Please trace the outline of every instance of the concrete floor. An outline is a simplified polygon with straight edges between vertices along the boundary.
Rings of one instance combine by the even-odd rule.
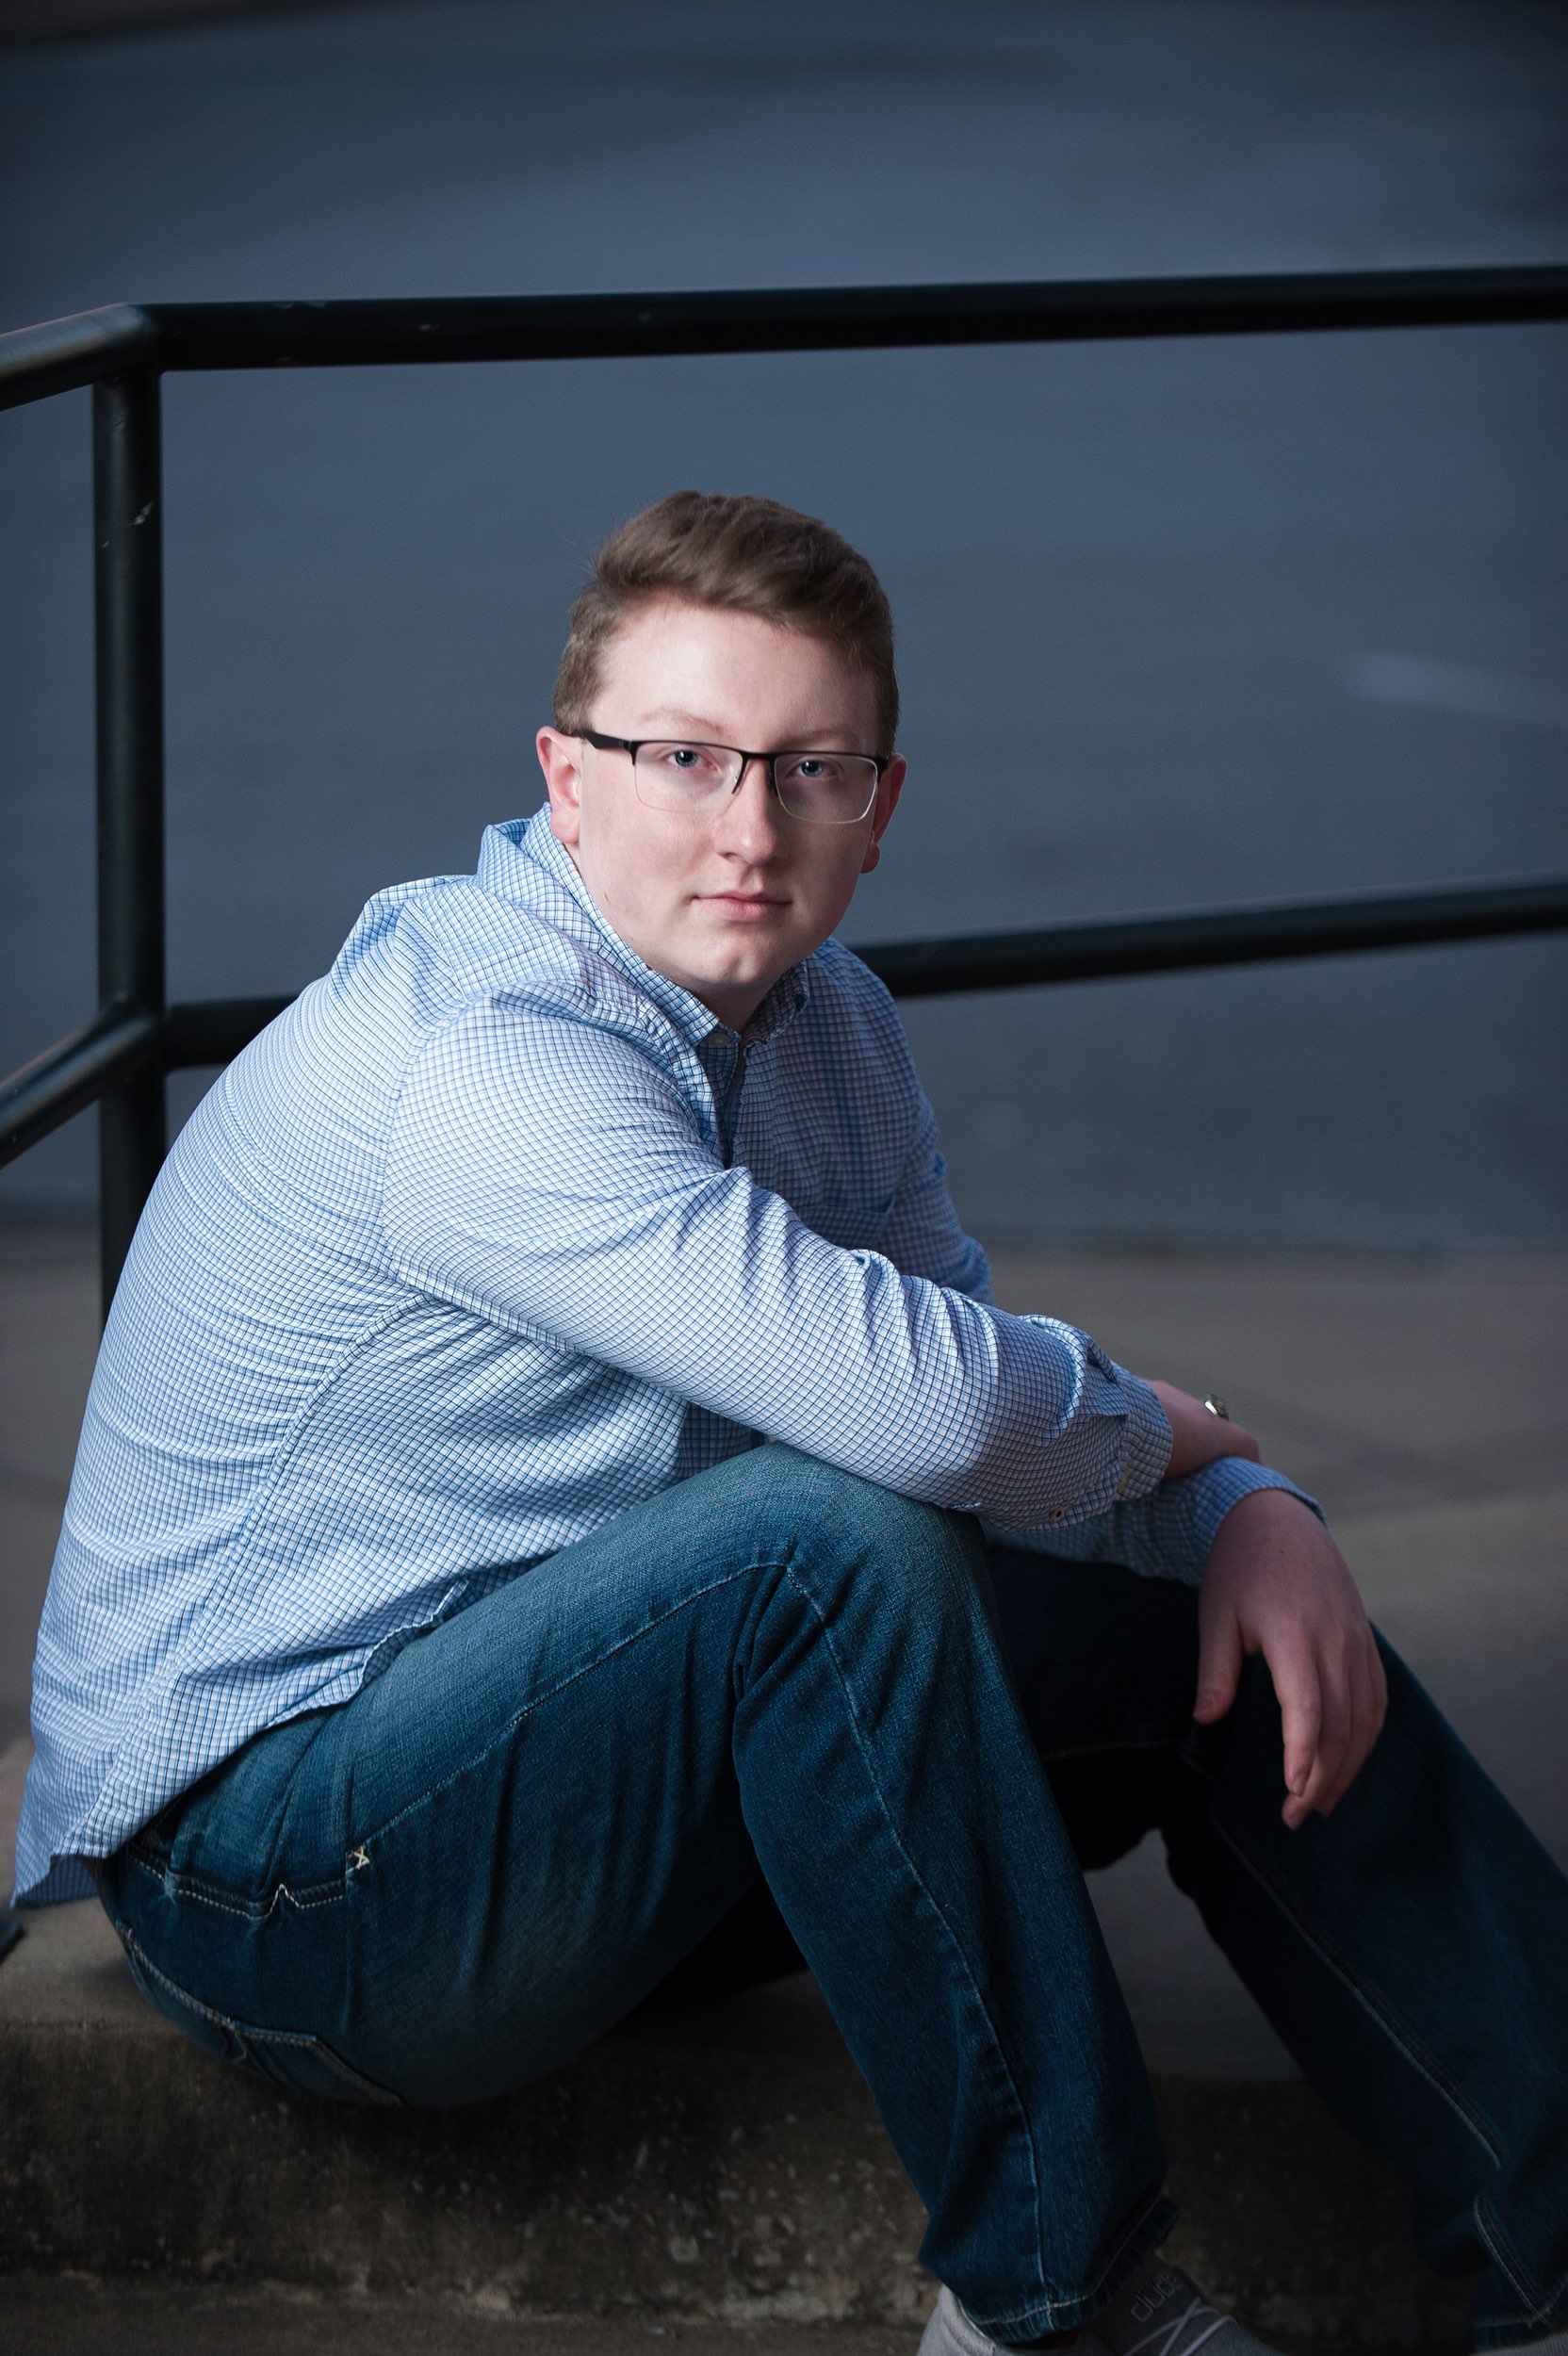
[[[1005,1305],[1063,1315],[1095,1333],[1119,1361],[1202,1390],[1219,1388],[1259,1433],[1266,1453],[1322,1499],[1376,1616],[1553,1854],[1568,1865],[1568,1750],[1560,1737],[1568,1673],[1568,1258],[1279,1257],[998,1254],[995,1274]],[[0,1227],[0,1747],[24,1732],[28,1661],[96,1343],[94,1243],[87,1229]],[[1157,1843],[1151,1841],[1091,1884],[1152,2065],[1156,2070],[1253,2077],[1295,2074],[1291,2059],[1165,1876]]]

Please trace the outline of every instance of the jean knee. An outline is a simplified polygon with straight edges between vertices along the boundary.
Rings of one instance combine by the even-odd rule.
[[[776,1442],[755,1453],[769,1460],[765,1475],[776,1485],[776,1497],[802,1542],[872,1579],[884,1581],[902,1597],[928,1612],[953,1605],[971,1612],[978,1595],[990,1595],[986,1549],[973,1517],[901,1494]]]

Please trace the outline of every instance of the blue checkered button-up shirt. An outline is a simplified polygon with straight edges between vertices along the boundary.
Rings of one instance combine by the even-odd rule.
[[[222,1073],[173,1147],[137,1235],[98,1361],[40,1637],[34,1685],[35,1752],[18,1839],[17,1890],[40,1900],[85,1892],[83,1858],[103,1856],[260,1728],[350,1698],[407,1640],[629,1507],[768,1435],[901,1492],[977,1513],[996,1530],[1190,1579],[1231,1503],[1280,1477],[1233,1459],[1158,1488],[1170,1436],[1155,1396],[1069,1325],[996,1310],[984,1257],[952,1210],[933,1122],[887,991],[836,941],[782,977],[740,1039],[685,991],[643,965],[601,918],[544,813],[486,832],[477,875],[405,885],[372,900],[333,968]]]

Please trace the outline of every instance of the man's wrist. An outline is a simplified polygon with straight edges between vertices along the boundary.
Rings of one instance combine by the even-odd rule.
[[[1192,1524],[1200,1563],[1206,1562],[1222,1522],[1244,1503],[1250,1507],[1253,1500],[1279,1499],[1282,1505],[1298,1505],[1321,1520],[1325,1519],[1316,1501],[1278,1471],[1250,1460],[1234,1456],[1217,1459],[1184,1478],[1192,1501]],[[1271,1503],[1255,1515],[1261,1523],[1266,1513],[1281,1510]]]

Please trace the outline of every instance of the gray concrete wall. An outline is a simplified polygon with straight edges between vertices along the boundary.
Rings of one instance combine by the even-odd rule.
[[[293,989],[324,966],[369,891],[404,875],[471,865],[480,826],[533,805],[529,732],[546,710],[565,603],[597,536],[634,506],[682,482],[762,488],[833,516],[882,565],[900,612],[912,783],[888,858],[853,917],[857,938],[1022,924],[1157,907],[1541,872],[1568,855],[1563,329],[1534,329],[1094,350],[833,356],[175,382],[168,392],[172,977],[176,994]],[[740,4],[460,0],[270,17],[9,52],[0,82],[1,318],[19,322],[115,299],[788,283],[1561,259],[1568,250],[1561,158],[1568,42],[1561,12],[1511,0],[1102,0]],[[1561,946],[1540,942],[924,1006],[910,1013],[970,1218],[1023,1237],[1544,1246],[1568,1236]],[[22,1061],[90,1008],[90,662],[85,395],[0,419],[0,1067]],[[92,1186],[90,1120],[0,1178],[0,1204],[82,1200]]]

